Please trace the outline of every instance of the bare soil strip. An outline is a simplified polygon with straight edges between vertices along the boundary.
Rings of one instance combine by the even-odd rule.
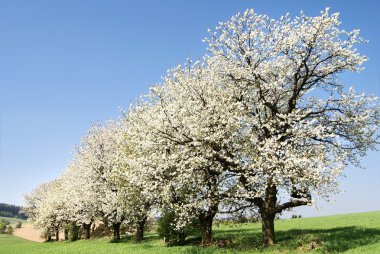
[[[24,223],[21,228],[15,228],[13,234],[15,236],[23,239],[32,241],[37,242],[44,242],[44,240],[41,236],[41,233],[35,229],[34,229],[32,225],[28,223]]]

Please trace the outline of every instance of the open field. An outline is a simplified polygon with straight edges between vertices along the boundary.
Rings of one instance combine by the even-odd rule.
[[[12,224],[14,224],[18,221],[21,221],[23,223],[27,223],[27,221],[25,220],[15,218],[5,217],[1,217],[0,215],[0,219],[4,219],[8,221]]]
[[[43,242],[44,240],[41,236],[40,232],[33,228],[33,225],[26,220],[19,219],[15,218],[5,217],[0,217],[0,219],[4,219],[10,222],[12,227],[13,227],[13,235],[19,238],[20,238],[36,242]],[[16,221],[20,221],[22,224],[21,228],[15,228]]]
[[[211,246],[206,248],[194,246],[195,242],[185,246],[166,247],[161,239],[154,233],[149,233],[142,244],[134,244],[128,236],[118,243],[111,243],[108,239],[82,240],[75,242],[36,243],[17,238],[9,235],[0,235],[0,254],[11,254],[49,254],[53,253],[60,254],[103,254],[134,253],[139,254],[158,253],[182,253],[186,254],[195,253],[303,253],[307,252],[316,253],[380,253],[380,211],[373,212],[331,216],[326,217],[280,220],[276,221],[276,227],[278,243],[274,247],[264,250],[261,246],[261,239],[260,224],[231,224],[215,225],[215,239],[231,239],[232,243],[226,248],[222,249],[215,246]]]

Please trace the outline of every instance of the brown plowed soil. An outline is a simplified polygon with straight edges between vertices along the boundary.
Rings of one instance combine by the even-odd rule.
[[[24,223],[21,228],[15,228],[13,234],[15,236],[24,239],[36,242],[44,242],[44,239],[40,236],[41,234],[40,232],[35,229],[34,229],[32,225],[28,223]]]

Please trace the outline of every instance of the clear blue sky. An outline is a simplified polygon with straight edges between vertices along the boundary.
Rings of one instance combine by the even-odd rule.
[[[219,21],[225,21],[238,12],[253,7],[256,12],[278,18],[287,12],[297,16],[302,9],[308,15],[316,15],[328,5],[332,11],[340,11],[344,29],[360,28],[364,37],[371,42],[360,48],[361,52],[369,56],[365,71],[358,75],[345,75],[344,79],[358,90],[380,95],[380,5],[378,1],[209,1],[53,1],[34,1],[0,0],[0,64],[1,138],[0,169],[0,202],[22,205],[24,194],[39,184],[50,180],[60,175],[71,158],[71,151],[92,123],[118,117],[120,107],[125,108],[139,96],[147,91],[148,86],[159,81],[168,68],[185,61],[187,57],[198,58],[205,52],[206,45],[200,41],[207,35],[207,28],[214,28]],[[335,197],[338,202],[334,205],[321,203],[322,210],[318,211],[308,208],[295,211],[306,216],[373,210],[380,210],[380,197],[378,189],[380,182],[380,152],[371,152],[363,161],[366,171],[350,167],[346,173],[347,177],[343,182],[343,188],[346,192]]]

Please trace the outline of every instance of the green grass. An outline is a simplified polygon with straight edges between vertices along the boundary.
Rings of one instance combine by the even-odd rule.
[[[331,253],[380,253],[380,211],[373,212],[331,216],[326,217],[280,220],[276,221],[276,229],[277,245],[265,250],[261,245],[261,224],[225,224],[215,225],[214,235],[216,240],[227,239],[232,242],[225,248],[219,248],[214,245],[209,247],[197,247],[194,242],[184,246],[166,247],[162,241],[153,233],[147,234],[146,239],[142,244],[134,244],[128,236],[118,243],[112,243],[107,239],[83,240],[75,242],[37,243],[26,241],[10,235],[0,235],[0,254],[15,254],[52,254],[117,254],[121,253],[146,254],[154,253],[161,254],[179,253],[188,254],[227,253]]]
[[[5,217],[1,217],[0,215],[0,219],[4,219],[8,221],[12,224],[14,224],[18,221],[21,221],[23,223],[27,223],[27,220],[17,219],[18,218]]]

